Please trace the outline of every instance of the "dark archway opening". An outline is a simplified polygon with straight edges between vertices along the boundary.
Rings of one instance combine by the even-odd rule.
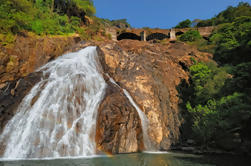
[[[149,37],[148,35],[146,39],[147,41],[154,40],[162,40],[166,38],[170,38],[170,36],[162,33],[154,33],[150,34]]]
[[[117,36],[117,40],[130,39],[135,40],[139,40],[140,42],[141,38],[141,37],[133,33],[127,32],[123,33],[121,33],[121,34]]]
[[[203,40],[204,39],[208,41],[210,41],[210,38],[205,36],[203,36]]]
[[[175,32],[177,33],[174,35],[179,36],[185,33],[181,31],[177,31],[179,32]]]

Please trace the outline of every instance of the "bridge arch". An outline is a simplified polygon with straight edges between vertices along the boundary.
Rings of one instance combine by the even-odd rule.
[[[179,31],[174,34],[177,36],[179,36],[185,33],[181,31]]]
[[[134,33],[128,32],[124,32],[122,33],[117,36],[117,40],[130,39],[135,40],[139,40],[140,42],[141,38],[139,35],[138,35]]]
[[[162,40],[166,38],[170,38],[170,35],[167,35],[163,33],[153,33],[149,35],[148,35],[146,39],[147,41],[157,39],[158,40]]]

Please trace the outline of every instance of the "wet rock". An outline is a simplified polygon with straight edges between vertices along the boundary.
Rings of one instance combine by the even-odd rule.
[[[124,153],[137,152],[143,149],[143,138],[141,124],[138,114],[134,107],[130,103],[129,101],[123,93],[120,88],[116,86],[108,81],[108,86],[106,91],[106,95],[99,108],[96,129],[96,139],[97,149],[98,153],[104,152],[113,153],[111,154],[118,153]]]
[[[31,73],[31,74],[23,78],[18,79],[20,80],[13,81],[6,83],[4,87],[1,87],[0,92],[0,133],[7,122],[15,115],[17,107],[22,100],[35,84],[39,81],[41,77],[41,73]]]

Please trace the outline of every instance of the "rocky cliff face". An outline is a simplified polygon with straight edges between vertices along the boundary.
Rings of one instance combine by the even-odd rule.
[[[211,55],[199,52],[194,48],[183,43],[178,42],[174,43],[158,44],[129,40],[123,40],[119,42],[110,41],[80,44],[69,50],[74,51],[90,45],[98,45],[99,58],[104,70],[104,76],[108,85],[105,97],[99,107],[96,129],[96,134],[97,152],[123,153],[136,152],[144,150],[142,130],[142,125],[138,113],[123,93],[121,89],[122,88],[127,89],[137,104],[146,115],[149,121],[149,127],[148,134],[152,143],[156,150],[166,150],[179,139],[179,129],[182,120],[179,114],[180,111],[178,106],[179,102],[178,92],[176,88],[183,79],[188,80],[187,68],[192,64],[191,58],[207,60]],[[76,43],[76,39],[73,38],[65,41],[58,40],[62,44],[50,44],[50,48],[44,48],[43,43],[48,40],[39,41],[35,44],[31,41],[15,49],[18,53],[14,54],[17,59],[14,64],[19,67],[12,67],[9,73],[7,70],[10,59],[3,64],[5,69],[0,78],[1,88],[0,107],[1,116],[0,120],[2,128],[15,112],[14,105],[18,105],[24,96],[40,77],[38,73],[33,74],[26,76],[29,73],[34,71],[38,67],[61,54],[74,43]],[[105,74],[109,74],[121,88],[112,84]],[[8,88],[7,97],[2,93]],[[18,80],[21,76],[25,76],[22,80],[18,84]],[[7,87],[10,83],[11,87]],[[22,56],[25,58],[18,58]]]
[[[155,149],[166,150],[179,139],[179,128],[181,124],[181,120],[179,113],[178,103],[179,103],[178,93],[176,89],[182,79],[188,79],[188,75],[186,71],[192,63],[190,57],[207,59],[210,55],[198,52],[197,50],[183,43],[153,44],[144,42],[128,40],[124,40],[116,43],[112,42],[99,45],[104,54],[100,54],[100,58],[105,72],[109,74],[121,87],[128,90],[142,110],[145,113],[149,120],[149,127],[148,134],[152,143],[155,147]],[[97,126],[97,132],[99,129]]]

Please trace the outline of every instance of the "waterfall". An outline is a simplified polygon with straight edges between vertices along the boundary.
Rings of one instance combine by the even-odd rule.
[[[99,105],[103,98],[105,93],[106,83],[101,74],[102,70],[97,59],[96,47],[88,47],[77,52],[66,54],[48,63],[38,70],[43,72],[44,78],[32,88],[30,92],[23,100],[19,106],[16,114],[6,125],[0,137],[0,145],[5,148],[3,158],[31,158],[54,157],[85,156],[94,155],[96,150],[95,136],[96,128],[96,118]]]
[[[126,89],[123,89],[123,92],[128,99],[132,105],[136,110],[140,118],[142,127],[143,135],[143,139],[146,152],[147,151],[155,151],[155,150],[150,140],[148,135],[148,131],[149,125],[148,120],[145,114],[144,113],[138,106],[134,101],[130,94],[129,93]],[[122,89],[108,74],[107,75],[109,78],[111,83],[115,84],[115,85],[121,89]]]
[[[105,94],[105,90],[107,85],[102,75],[103,71],[97,55],[96,47],[91,46],[74,53],[66,54],[48,63],[39,69],[38,71],[43,73],[43,77],[30,91],[20,104],[15,115],[6,125],[0,137],[0,150],[4,150],[2,158],[40,158],[75,157],[95,155],[96,151],[95,132],[96,134],[96,119],[99,105]],[[123,89],[124,94],[135,108],[139,115],[141,121],[143,134],[143,139],[146,151],[152,151],[153,149],[148,134],[148,120],[145,114],[140,109],[127,91]],[[110,79],[111,82],[119,86],[111,77]]]

